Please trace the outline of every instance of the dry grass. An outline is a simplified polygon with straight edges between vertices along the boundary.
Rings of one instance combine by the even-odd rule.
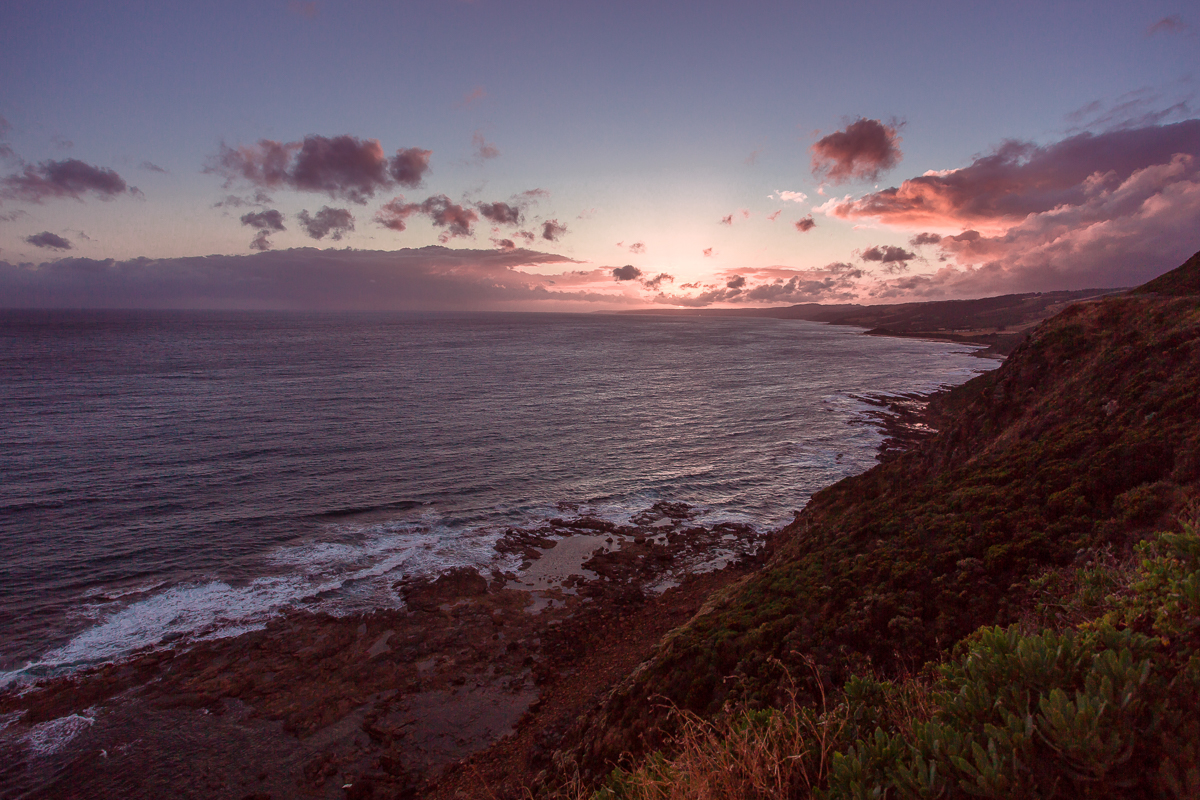
[[[820,710],[800,704],[793,685],[788,692],[788,700],[783,708],[764,711],[736,711],[717,721],[707,721],[692,713],[675,709],[680,729],[673,742],[673,757],[652,756],[637,771],[620,775],[609,789],[598,792],[596,798],[620,798],[624,800],[779,800],[808,797],[825,782],[834,746],[847,722],[846,708],[842,703],[830,709],[822,688]]]

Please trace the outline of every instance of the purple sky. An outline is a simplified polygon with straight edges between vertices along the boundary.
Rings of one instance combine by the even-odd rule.
[[[612,308],[938,299],[1057,289],[1136,285],[1180,263],[1200,247],[1200,125],[1197,90],[1200,19],[1185,3],[742,3],[358,2],[97,3],[8,0],[0,15],[0,306],[598,310]]]

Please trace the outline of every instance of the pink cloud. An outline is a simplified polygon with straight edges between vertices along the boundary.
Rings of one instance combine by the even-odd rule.
[[[720,224],[731,226],[733,223],[733,214],[729,214],[720,220]]]
[[[542,232],[542,238],[549,241],[558,241],[567,231],[567,226],[555,219],[544,222]]]
[[[67,159],[60,161],[46,161],[34,166],[25,166],[22,172],[10,175],[0,180],[0,197],[41,204],[44,200],[70,197],[79,200],[86,194],[92,194],[106,200],[124,194],[138,194],[137,190],[132,188],[113,170],[94,166],[76,159]]]
[[[766,218],[770,221],[775,222],[781,214],[783,209],[779,209],[772,213],[768,214]]]
[[[898,124],[886,125],[876,119],[859,119],[842,130],[825,136],[811,146],[813,175],[821,176],[833,183],[840,183],[855,179],[875,180],[880,173],[897,165],[902,157],[899,147]]]
[[[714,253],[714,247],[707,247],[709,248],[704,248],[702,252],[705,257],[713,257]]]
[[[1200,156],[1200,119],[1173,124],[1107,132],[1102,134],[1082,133],[1043,148],[1026,142],[1006,141],[990,155],[978,158],[968,167],[923,175],[903,182],[900,186],[869,194],[857,200],[831,200],[818,210],[843,219],[872,218],[897,227],[988,227],[1002,229],[1032,214],[1047,213],[1054,209],[1082,204],[1096,191],[1111,191],[1139,169],[1169,161],[1177,152]]]
[[[741,268],[735,273],[726,273],[724,284],[712,284],[690,283],[679,286],[679,293],[672,294],[660,293],[655,299],[655,303],[691,307],[699,307],[722,304],[778,305],[788,303],[821,302],[842,302],[856,298],[860,290],[859,283],[866,275],[865,271],[850,264],[835,262],[820,268],[801,270],[784,267],[772,267],[746,270]]]
[[[796,229],[801,232],[808,232],[817,226],[811,214],[793,223]]]
[[[406,230],[406,221],[408,217],[420,210],[420,204],[410,204],[405,202],[403,196],[398,196],[382,206],[375,216],[375,221],[384,227],[399,232]]]
[[[479,219],[478,214],[474,211],[452,202],[444,195],[438,195],[427,199],[421,204],[420,210],[429,216],[433,224],[440,227],[446,227],[447,231],[439,237],[443,242],[458,236],[470,236],[472,232],[472,226]]]
[[[389,171],[393,179],[400,185],[410,188],[415,188],[421,184],[424,175],[429,169],[429,160],[432,154],[432,150],[416,148],[405,148],[397,151],[390,162]]]

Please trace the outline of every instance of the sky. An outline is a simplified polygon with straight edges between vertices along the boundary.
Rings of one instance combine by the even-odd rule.
[[[1137,285],[1183,262],[1200,247],[1200,14],[1181,2],[929,3],[863,2],[579,2],[316,0],[100,3],[5,0],[0,15],[0,307],[102,307],[583,311],[649,307],[779,306],[800,303],[886,303]]]

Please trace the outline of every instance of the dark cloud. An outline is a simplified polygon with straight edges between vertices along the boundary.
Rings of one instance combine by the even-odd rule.
[[[72,249],[72,245],[70,241],[51,232],[43,231],[41,233],[25,237],[24,241],[34,246],[41,248],[63,250],[68,250]]]
[[[476,206],[484,217],[497,224],[514,225],[520,225],[523,218],[521,208],[502,202],[481,203]]]
[[[518,231],[513,236],[521,238],[528,244],[533,243],[537,237],[533,232],[527,231]]]
[[[917,234],[909,239],[909,244],[913,246],[919,246],[936,244],[940,242],[942,238],[939,234],[926,232],[922,232]]]
[[[433,151],[416,148],[406,148],[398,151],[391,160],[389,170],[392,177],[398,184],[410,188],[415,188],[421,184],[425,173],[429,170],[429,160]]]
[[[656,290],[660,289],[663,281],[674,283],[675,280],[674,276],[664,273],[660,273],[652,278],[643,279],[639,282],[647,289]]]
[[[733,214],[729,214],[720,220],[720,224],[732,226],[733,222]]]
[[[510,239],[498,239],[500,240],[492,239],[493,243],[497,246],[498,249],[505,251],[511,251],[516,249],[516,245],[514,241]]]
[[[906,262],[915,258],[915,254],[895,246],[886,245],[881,247],[877,246],[872,247],[863,252],[861,256],[862,260],[867,261],[878,262],[886,264],[899,262],[900,263]]]
[[[747,285],[747,281],[745,277],[741,275],[735,275],[726,282],[726,287],[730,289],[742,289]]]
[[[617,268],[613,268],[611,272],[614,280],[619,281],[626,281],[638,279],[643,275],[643,271],[632,265],[627,265]]]
[[[1188,26],[1179,15],[1172,15],[1161,19],[1149,27],[1147,31],[1148,36],[1160,33],[1165,33],[1169,34],[1186,32]]]
[[[479,218],[478,214],[474,211],[452,202],[444,195],[438,195],[426,199],[420,206],[421,212],[429,216],[433,224],[439,227],[446,227],[447,231],[442,236],[442,242],[457,236],[470,236],[472,232],[472,226]]]
[[[628,250],[632,253],[639,254],[643,254],[646,250],[646,245],[642,242],[637,242],[628,246]]]
[[[241,224],[251,227],[274,231],[285,231],[282,212],[272,209],[259,212],[253,212],[245,214],[240,218]]]
[[[886,125],[879,120],[871,119],[859,119],[840,131],[827,135],[811,146],[813,175],[822,176],[833,184],[855,179],[875,180],[882,171],[890,169],[898,164],[902,156],[899,146],[898,124]]]
[[[801,232],[808,232],[817,226],[811,214],[793,223],[796,229]]]
[[[271,249],[272,245],[269,239],[270,231],[265,229],[259,230],[250,244],[251,249],[259,251],[266,251]]]
[[[476,157],[482,160],[486,160],[495,158],[499,156],[500,152],[496,146],[487,142],[481,131],[476,131],[472,140],[475,151]]]
[[[224,144],[204,171],[225,176],[227,187],[240,180],[262,189],[286,188],[318,193],[364,205],[376,192],[396,185],[415,186],[420,183],[432,151],[413,148],[398,151],[392,159],[387,159],[377,139],[362,140],[349,135],[330,137],[309,135],[301,142],[283,143],[264,139],[253,145],[231,148]]]
[[[334,137],[306,136],[296,156],[290,174],[290,183],[296,189],[327,194],[331,197],[340,198],[361,204],[374,195],[377,189],[386,188],[390,182],[387,170],[387,160],[378,140],[361,140],[348,135]]]
[[[563,235],[567,233],[567,226],[561,223],[556,219],[544,222],[542,229],[542,239],[550,241],[558,241]]]
[[[344,235],[354,230],[354,219],[351,213],[346,209],[331,208],[326,206],[322,208],[314,215],[310,216],[306,208],[298,216],[300,223],[310,237],[319,241],[327,235],[334,240],[341,240]]]
[[[352,310],[576,310],[586,308],[627,306],[637,301],[612,282],[606,271],[546,273],[548,265],[571,263],[559,255],[521,250],[457,250],[437,246],[391,251],[292,249],[242,255],[157,259],[140,258],[123,261],[68,258],[36,264],[0,264],[0,307],[22,307]]]
[[[136,194],[115,171],[90,165],[75,158],[59,161],[45,161],[36,166],[26,166],[23,171],[0,179],[0,196],[39,204],[48,199],[68,197],[80,200],[84,194],[91,193],[106,200],[122,194]]]
[[[149,161],[143,161],[139,166],[139,168],[144,170],[158,173],[167,174],[167,170]]]

